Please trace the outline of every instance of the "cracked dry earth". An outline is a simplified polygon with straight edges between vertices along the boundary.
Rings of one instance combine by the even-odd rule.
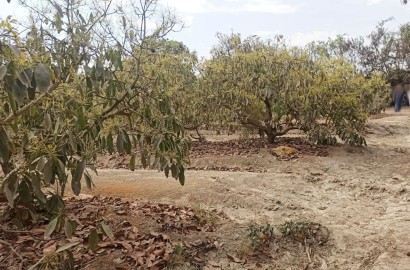
[[[96,189],[84,193],[126,198],[138,202],[165,203],[218,210],[226,214],[227,218],[212,235],[226,245],[209,256],[210,264],[206,269],[251,269],[250,264],[233,263],[226,259],[227,255],[237,252],[246,236],[246,229],[249,224],[279,224],[291,220],[305,220],[321,224],[329,229],[330,241],[326,246],[317,250],[315,258],[311,258],[303,252],[293,252],[291,247],[281,249],[273,260],[262,259],[256,266],[263,269],[410,269],[410,108],[404,108],[399,114],[389,110],[369,121],[367,139],[368,147],[353,147],[341,145],[329,148],[327,157],[305,156],[289,161],[279,161],[265,149],[245,157],[241,156],[203,157],[192,160],[193,166],[201,167],[214,166],[253,166],[264,173],[246,172],[196,171],[186,171],[186,184],[182,188],[176,180],[165,178],[161,172],[142,170],[132,172],[127,170],[101,169],[94,179]],[[109,265],[90,266],[93,269],[111,269]],[[317,264],[308,264],[313,260],[318,260]],[[184,266],[180,269],[192,269]]]

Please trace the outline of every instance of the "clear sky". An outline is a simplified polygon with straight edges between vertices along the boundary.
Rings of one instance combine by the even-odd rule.
[[[256,34],[264,38],[272,37],[277,34],[281,34],[294,45],[303,45],[312,40],[325,40],[338,34],[345,34],[352,36],[367,35],[374,29],[377,23],[390,17],[395,17],[393,21],[388,23],[388,28],[395,29],[401,24],[410,22],[410,4],[406,6],[401,4],[399,0],[159,0],[160,3],[175,10],[179,18],[185,21],[186,27],[181,32],[173,34],[169,37],[183,42],[191,49],[197,51],[199,56],[208,56],[210,48],[218,41],[215,36],[217,32],[227,33],[238,32],[245,36]],[[17,5],[13,0],[8,5],[5,0],[1,0],[0,17],[18,13]]]

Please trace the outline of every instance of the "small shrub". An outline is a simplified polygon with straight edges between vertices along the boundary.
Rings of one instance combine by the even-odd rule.
[[[288,221],[283,224],[279,226],[279,228],[283,236],[291,238],[291,239],[302,243],[311,242],[315,242],[319,244],[325,243],[329,237],[329,232],[327,228],[317,223],[298,221]]]
[[[269,247],[271,243],[274,239],[274,227],[269,224],[264,225],[266,226],[262,226],[250,225],[247,230],[248,234],[247,235],[250,240],[252,249],[254,250],[258,250]]]

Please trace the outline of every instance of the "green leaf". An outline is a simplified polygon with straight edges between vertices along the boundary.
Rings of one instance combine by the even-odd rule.
[[[124,130],[120,133],[122,134],[123,142],[124,149],[127,154],[130,154],[132,149],[132,144],[130,140],[129,136],[125,130]]]
[[[86,169],[84,172],[85,181],[88,189],[92,189],[94,186],[95,188],[95,186],[92,180],[92,176],[90,174]]]
[[[168,164],[164,169],[165,175],[168,179],[169,176],[170,168]]]
[[[37,161],[38,161],[36,166],[36,170],[41,171],[43,171],[45,165],[47,161],[47,158],[44,156],[40,157]],[[36,161],[33,161],[33,165],[35,162]]]
[[[90,164],[89,167],[97,176],[98,174],[98,172],[95,166],[93,165],[95,164]]]
[[[97,229],[92,229],[88,237],[88,246],[91,251],[94,252],[97,250],[100,239],[96,230]]]
[[[60,247],[56,250],[56,253],[59,253],[68,249],[79,244],[81,242],[74,242],[72,243],[68,243]]]
[[[48,113],[47,112],[44,116],[44,125],[46,130],[51,130],[52,125],[51,118],[50,114]]]
[[[178,166],[177,168],[176,164],[173,163],[171,166],[171,174],[173,178],[177,179],[178,177]]]
[[[67,218],[65,219],[64,230],[65,234],[67,238],[71,238],[76,229],[77,225],[74,221],[72,221]]]
[[[42,171],[43,172],[44,182],[47,185],[49,185],[51,182],[53,178],[54,174],[52,169],[53,165],[53,163],[52,159],[48,159],[46,163],[45,162],[44,167]]]
[[[1,126],[0,129],[0,162],[2,162],[6,163],[10,160],[11,154],[10,143],[11,143],[7,132],[6,132],[5,128]]]
[[[134,154],[133,153],[130,160],[130,164],[129,166],[131,171],[134,171],[136,167],[136,155]]]
[[[51,81],[51,74],[49,69],[44,65],[40,63],[41,64],[38,64],[34,72],[34,77],[36,82],[37,88],[40,92],[41,93],[43,93],[47,91],[50,85]]]
[[[3,79],[5,76],[7,72],[7,66],[1,66],[0,69],[0,80],[4,80]]]
[[[24,103],[25,99],[27,95],[27,87],[18,79],[16,79],[13,85],[12,90],[13,96],[19,106],[22,106]]]
[[[146,150],[144,150],[141,154],[141,163],[144,169],[147,168],[148,164],[149,166],[148,161],[148,154]]]
[[[11,176],[13,177],[9,177],[7,181],[4,184],[4,189],[3,191],[5,194],[10,206],[13,207],[14,207],[14,199],[17,192],[18,186],[18,178],[15,176]]]
[[[57,175],[59,179],[61,182],[65,182],[67,178],[66,174],[65,167],[64,163],[59,159],[55,159],[54,161],[54,165],[56,166],[57,171]]]
[[[53,232],[55,231],[59,218],[60,217],[55,217],[54,219],[50,221],[48,225],[46,226],[45,230],[45,234],[44,236],[46,237],[50,237]]]
[[[70,130],[68,133],[68,137],[69,143],[71,148],[74,153],[77,153],[77,143],[76,139],[74,135]]]
[[[110,227],[111,226],[106,225],[105,223],[101,223],[101,227],[103,232],[108,236],[111,241],[114,241],[114,235]]]
[[[31,83],[33,74],[33,70],[31,68],[27,68],[18,74],[18,77],[21,82],[26,88],[31,87]]]
[[[93,86],[92,80],[88,75],[86,78],[86,84],[88,89],[91,90],[92,90]]]
[[[118,153],[122,154],[123,152],[124,154],[124,140],[122,134],[122,132],[121,129],[117,135],[116,145]]]
[[[36,173],[34,173],[30,174],[30,178],[32,182],[33,193],[40,202],[44,204],[46,203],[46,199],[41,189],[41,180],[39,174],[38,176],[38,172]]]
[[[23,203],[27,203],[31,202],[33,198],[32,199],[32,194],[30,189],[27,183],[27,177],[25,180],[21,181],[19,186],[18,189],[18,194],[20,199]]]
[[[109,135],[107,137],[107,149],[110,155],[111,154],[112,154],[114,150],[113,141],[113,137],[111,133],[109,133]]]
[[[78,162],[76,167],[73,173],[72,174],[72,178],[73,176],[71,183],[73,193],[78,196],[80,194],[81,190],[81,179],[83,175],[86,165],[86,160],[84,159],[79,162]]]
[[[104,70],[104,65],[100,59],[98,59],[96,63],[96,76],[99,77],[103,74]]]
[[[185,180],[184,167],[182,166],[180,166],[180,168],[178,176],[179,181],[182,186],[184,186]]]
[[[56,3],[55,3],[52,5],[56,8],[58,16],[62,18],[64,15],[62,8]]]

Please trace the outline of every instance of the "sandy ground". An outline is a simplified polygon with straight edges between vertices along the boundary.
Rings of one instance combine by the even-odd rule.
[[[367,142],[369,147],[340,146],[329,148],[329,157],[320,157],[306,156],[293,161],[279,161],[267,151],[246,157],[233,156],[227,157],[205,157],[191,161],[196,166],[218,165],[249,166],[266,169],[266,173],[208,171],[186,171],[186,185],[181,187],[177,181],[165,178],[162,173],[155,171],[99,170],[99,175],[93,178],[97,188],[87,193],[121,197],[139,201],[162,202],[222,210],[229,218],[232,226],[240,227],[250,223],[263,223],[279,224],[289,220],[306,220],[319,223],[327,227],[331,234],[332,244],[326,254],[322,254],[322,263],[316,269],[410,269],[410,108],[405,108],[401,113],[395,113],[391,110],[369,121]],[[293,265],[290,258],[269,269],[303,269],[304,265]],[[239,238],[242,231],[232,228],[219,231],[221,235],[225,233],[227,238]],[[243,269],[238,265],[225,268]]]

